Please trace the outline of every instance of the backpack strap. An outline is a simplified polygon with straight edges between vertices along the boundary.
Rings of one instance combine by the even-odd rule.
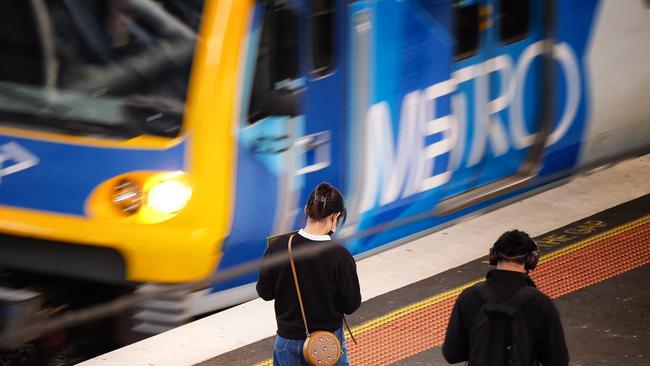
[[[486,282],[483,282],[476,285],[475,287],[479,294],[483,302],[483,306],[488,314],[501,313],[511,317],[513,316],[516,309],[512,309],[506,304],[500,301],[494,292]]]
[[[486,282],[481,282],[477,284],[476,283],[475,288],[480,296],[484,303],[497,303],[498,299],[494,293],[489,287]]]
[[[513,317],[518,309],[526,303],[534,296],[540,292],[535,288],[530,286],[526,286],[521,289],[509,300],[505,302],[500,301],[493,292],[493,290],[484,282],[475,286],[480,296],[484,303],[485,308],[488,313],[501,313],[511,317]]]
[[[508,301],[508,305],[514,308],[515,310],[521,308],[525,304],[533,297],[539,293],[541,293],[537,289],[531,286],[526,286],[521,289]]]

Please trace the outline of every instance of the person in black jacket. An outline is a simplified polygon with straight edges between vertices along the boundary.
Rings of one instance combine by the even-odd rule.
[[[536,243],[525,232],[514,230],[506,232],[498,239],[490,250],[490,264],[496,264],[496,268],[488,272],[484,283],[477,284],[466,289],[460,294],[453,308],[447,329],[442,351],[448,363],[457,363],[469,360],[472,347],[472,332],[476,318],[484,302],[478,286],[487,286],[496,299],[504,303],[513,298],[515,294],[525,286],[535,287],[534,281],[526,274],[536,266],[539,255]],[[559,313],[551,299],[540,291],[535,291],[534,295],[519,308],[527,325],[532,346],[530,358],[545,366],[566,366],[570,362]]]
[[[331,241],[330,234],[336,231],[339,221],[345,222],[346,212],[342,194],[328,183],[321,183],[311,193],[305,208],[307,219],[306,226],[294,234],[283,235],[270,244],[264,255],[264,261],[275,255],[286,255],[290,236],[293,235],[292,250],[294,254],[302,249],[309,247],[316,249],[320,246],[327,249],[318,250],[316,255],[295,259],[296,270],[308,325],[310,332],[321,330],[335,333],[341,342],[343,353],[336,365],[350,365],[342,326],[344,314],[350,314],[359,308],[361,301],[360,287],[354,259],[347,249]],[[262,266],[256,288],[260,297],[266,301],[275,300],[274,304],[277,324],[277,335],[273,355],[273,364],[282,366],[307,365],[302,354],[302,349],[306,334],[289,260],[283,265],[272,267]]]

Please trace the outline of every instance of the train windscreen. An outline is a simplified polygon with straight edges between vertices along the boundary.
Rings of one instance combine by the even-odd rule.
[[[78,135],[124,138],[146,135],[176,137],[181,129],[189,78],[203,7],[203,0],[32,0],[32,1],[0,1],[0,125],[5,126],[61,132]]]

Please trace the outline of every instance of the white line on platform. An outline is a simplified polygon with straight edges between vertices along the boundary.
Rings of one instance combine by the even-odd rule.
[[[516,228],[526,231],[534,237],[650,192],[650,154],[591,174],[579,177],[565,184],[461,223],[360,261],[358,267],[364,301],[429,277],[485,255],[495,239],[506,230]],[[257,299],[87,361],[80,365],[87,366],[127,365],[132,366],[164,366],[191,365],[274,335],[276,327],[272,302],[267,302]]]

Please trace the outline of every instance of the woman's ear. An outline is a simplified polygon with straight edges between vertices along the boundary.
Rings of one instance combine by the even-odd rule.
[[[308,218],[307,207],[309,206],[305,205],[303,210],[306,218]]]
[[[331,229],[329,229],[333,232],[336,232],[337,228],[337,222],[339,215],[340,217],[340,212],[338,212],[331,215],[332,219],[331,225]]]
[[[341,213],[340,212],[336,212],[338,213],[335,213],[333,218],[334,222],[337,222],[339,217],[340,217]]]

